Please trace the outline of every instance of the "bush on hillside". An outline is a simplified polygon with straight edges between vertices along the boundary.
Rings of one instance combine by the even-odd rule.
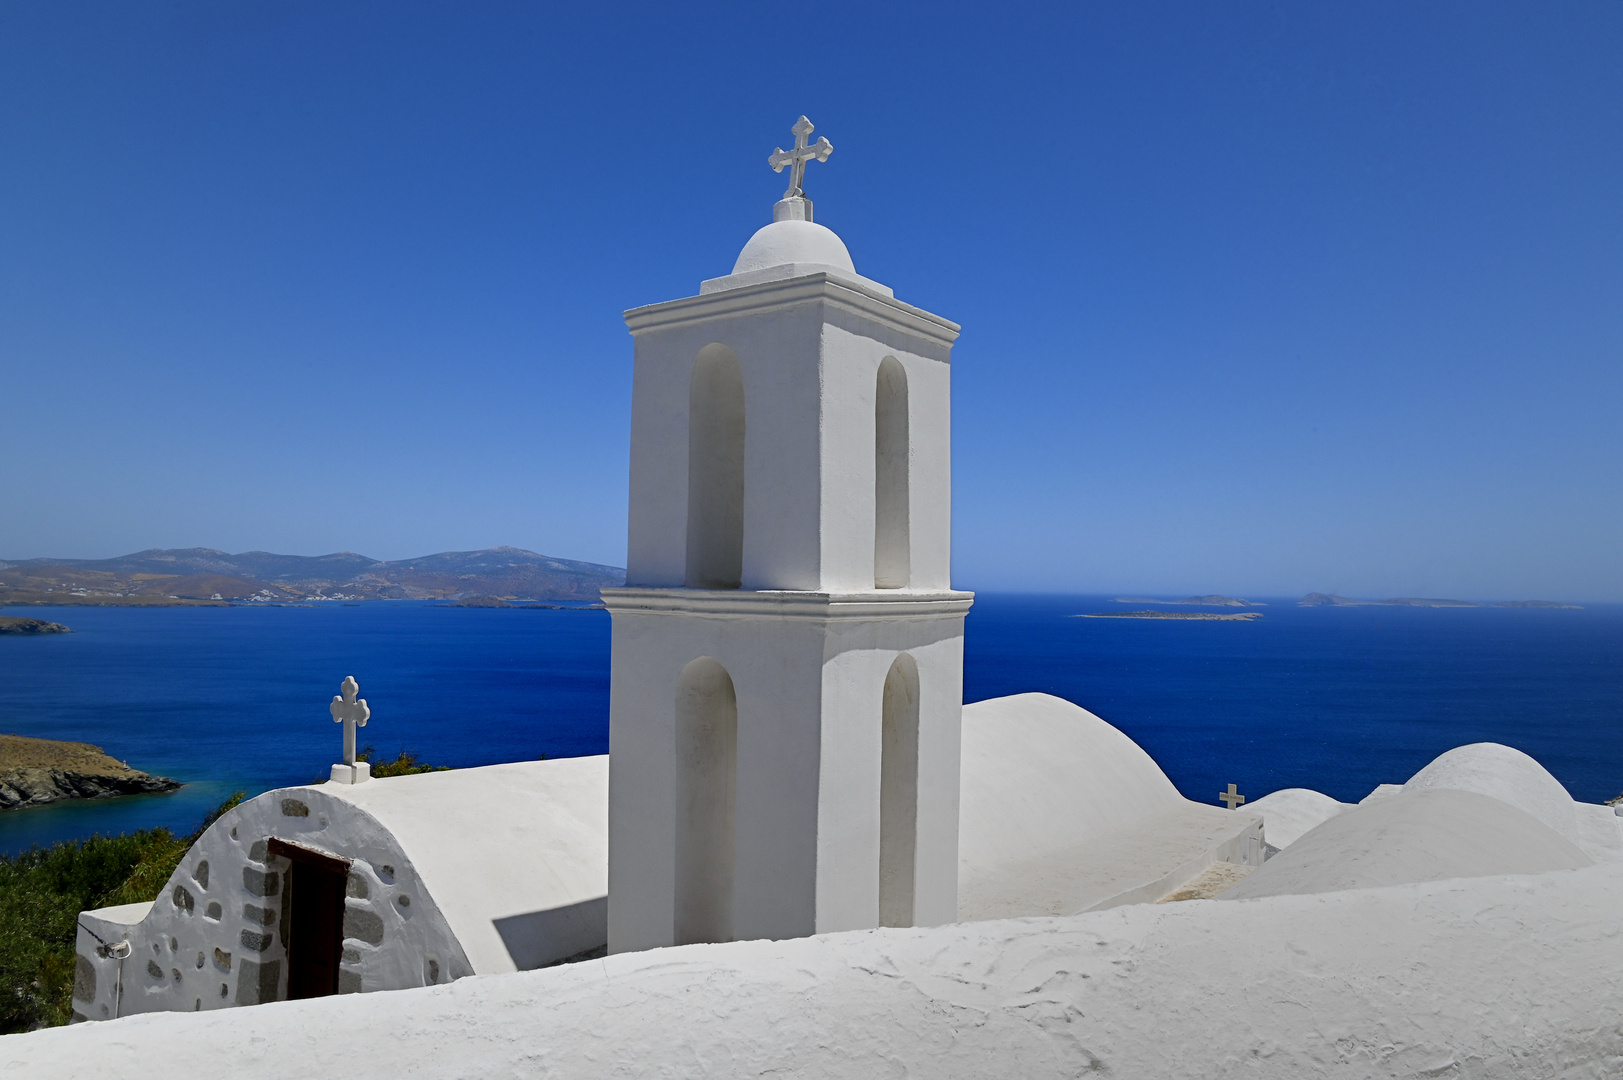
[[[372,763],[371,776],[378,778],[416,774],[437,771],[450,771],[450,766],[436,766],[422,763],[415,752],[403,750],[391,761],[374,761],[375,752],[373,747],[368,746],[357,752],[357,760]]]
[[[212,822],[243,799],[240,791],[210,813],[193,834],[180,839],[164,828],[55,844],[46,849],[35,848],[14,857],[0,856],[0,1034],[65,1024],[70,1017],[78,915],[82,910],[155,900],[191,845]]]

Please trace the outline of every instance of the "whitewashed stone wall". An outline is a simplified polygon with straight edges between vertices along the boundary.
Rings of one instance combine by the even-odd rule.
[[[268,792],[221,816],[193,847],[154,903],[84,913],[80,916],[73,1001],[75,1020],[99,1020],[141,1012],[210,1010],[284,999],[287,987],[288,912],[284,902],[289,861],[266,850],[272,836],[352,861],[346,889],[339,993],[434,985],[474,973],[471,964],[397,839],[370,814],[317,788],[289,788]],[[128,941],[129,954],[121,959],[108,946]]]

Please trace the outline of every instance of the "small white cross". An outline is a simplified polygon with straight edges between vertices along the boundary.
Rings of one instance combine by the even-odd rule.
[[[357,700],[358,682],[351,676],[346,676],[341,685],[342,696],[334,696],[329,707],[333,720],[344,724],[343,741],[343,764],[353,767],[356,763],[356,728],[365,726],[371,714],[365,698]]]
[[[1230,783],[1226,792],[1219,793],[1219,799],[1227,804],[1229,809],[1236,809],[1238,805],[1242,804],[1247,800],[1245,796],[1238,793],[1236,784]]]
[[[782,198],[787,199],[805,196],[802,187],[806,162],[814,158],[819,161],[826,161],[832,151],[832,146],[825,137],[819,137],[816,143],[808,146],[807,139],[815,128],[806,116],[801,116],[791,129],[796,138],[794,149],[788,151],[778,148],[769,157],[769,164],[775,172],[781,172],[786,165],[790,167],[789,186]]]

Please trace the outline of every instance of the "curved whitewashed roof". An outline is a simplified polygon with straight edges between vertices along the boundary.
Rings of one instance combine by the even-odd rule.
[[[1440,755],[1413,776],[1404,786],[1405,792],[1441,789],[1470,791],[1503,801],[1533,816],[1574,844],[1580,842],[1574,803],[1564,786],[1534,759],[1523,752],[1502,744],[1483,742],[1458,747]]]
[[[1577,869],[1593,863],[1577,846],[1534,817],[1501,800],[1469,791],[1436,788],[1411,791],[1350,808],[1318,825],[1218,898],[1226,901],[1289,894],[1320,893],[1450,879]]]
[[[1041,855],[1091,836],[1118,831],[1186,802],[1153,759],[1129,737],[1094,714],[1066,700],[1046,694],[1028,693],[968,704],[963,709],[960,821],[960,857],[981,868]]]
[[[756,231],[742,249],[730,274],[702,282],[700,295],[823,273],[843,283],[883,297],[894,298],[890,287],[857,274],[848,248],[837,234],[821,224],[804,220],[782,220],[773,222]]]
[[[1305,788],[1290,788],[1280,790],[1246,803],[1244,810],[1262,816],[1265,840],[1272,847],[1284,850],[1303,835],[1323,822],[1348,808],[1348,804],[1344,804],[1325,794]]]
[[[547,922],[603,918],[601,899],[607,896],[607,755],[515,763],[371,780],[358,785],[324,784],[315,790],[360,808],[382,825],[409,858],[478,973],[510,971],[529,966],[524,955],[529,937],[569,930]]]
[[[1261,858],[1261,839],[1254,816],[1185,800],[1149,755],[1121,731],[1079,706],[1046,694],[1030,693],[978,702],[963,708],[959,842],[959,919],[970,920],[1044,914],[1068,914],[1112,905],[1158,900],[1218,860]]]
[[[855,274],[854,264],[847,248],[839,236],[825,226],[810,221],[785,220],[772,222],[758,230],[746,244],[737,258],[732,274],[740,274],[791,264],[828,267],[849,274]]]

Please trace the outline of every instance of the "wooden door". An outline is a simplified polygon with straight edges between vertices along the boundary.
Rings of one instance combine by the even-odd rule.
[[[281,845],[283,850],[277,852],[291,857],[284,901],[288,910],[287,954],[289,967],[287,996],[290,1000],[336,994],[342,947],[344,904],[347,867],[340,859],[301,857],[287,850],[292,845]]]

